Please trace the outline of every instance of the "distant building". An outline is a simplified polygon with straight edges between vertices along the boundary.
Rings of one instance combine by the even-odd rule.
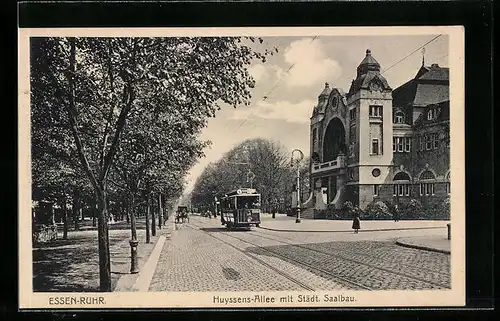
[[[449,69],[433,64],[427,67],[422,64],[415,77],[399,87],[393,90],[380,71],[380,66],[368,49],[365,57],[357,68],[357,73],[347,93],[338,88],[330,88],[328,82],[318,98],[318,103],[312,114],[310,128],[310,178],[312,190],[311,197],[305,201],[304,207],[321,210],[331,204],[340,209],[347,200],[363,209],[375,200],[389,201],[396,204],[416,198],[425,206],[430,198],[445,198],[450,193],[449,102]]]

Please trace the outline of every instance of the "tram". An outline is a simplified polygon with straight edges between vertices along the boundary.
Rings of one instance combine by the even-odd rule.
[[[228,230],[242,228],[250,229],[252,225],[259,227],[261,218],[260,215],[261,211],[260,206],[261,196],[255,189],[249,188],[242,188],[226,194],[221,200],[220,203],[221,221],[223,225],[225,225]]]

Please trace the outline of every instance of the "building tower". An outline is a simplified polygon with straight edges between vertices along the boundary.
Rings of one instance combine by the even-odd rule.
[[[393,133],[392,124],[392,90],[387,81],[380,73],[380,64],[373,58],[371,51],[367,48],[365,57],[357,68],[357,77],[352,82],[350,89],[346,96],[347,100],[349,127],[348,155],[347,162],[348,172],[346,193],[347,199],[363,208],[373,201],[374,197],[378,196],[380,185],[390,181],[390,170],[393,157],[392,140]]]

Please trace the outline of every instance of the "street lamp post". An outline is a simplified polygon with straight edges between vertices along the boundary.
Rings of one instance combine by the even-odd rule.
[[[130,238],[129,243],[131,250],[131,266],[130,273],[135,274],[139,272],[138,263],[138,255],[137,251],[139,243],[137,239],[136,221],[135,212],[135,201],[134,195],[131,195],[132,203],[132,209],[130,217],[131,239]],[[144,159],[144,154],[137,154],[135,158],[135,162],[136,164]],[[140,180],[137,187],[139,189]]]
[[[249,169],[248,168],[247,177],[247,182],[250,182],[250,188],[253,188],[253,179],[255,178],[255,174]]]
[[[303,152],[299,149],[294,149],[292,152],[291,166],[293,166],[293,158],[294,152],[298,152],[299,156],[296,161],[297,171],[297,181],[296,185],[297,193],[297,210],[296,223],[300,223],[301,222],[300,218],[301,206],[300,183],[300,163],[304,157],[304,156]]]

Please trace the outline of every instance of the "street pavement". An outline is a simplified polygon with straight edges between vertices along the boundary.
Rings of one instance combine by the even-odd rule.
[[[439,227],[422,229],[394,229],[393,225],[410,228],[409,222],[361,222],[374,231],[353,234],[348,221],[325,222],[306,220],[296,224],[293,218],[280,216],[273,220],[267,215],[263,215],[262,228],[254,228],[250,231],[226,231],[219,219],[191,216],[190,223],[178,224],[169,241],[164,244],[148,291],[278,291],[347,289],[362,290],[403,290],[450,289],[450,255],[400,246],[395,243],[397,239],[438,238],[446,233],[446,222],[433,222],[418,221],[419,227]],[[335,231],[311,232],[327,224]],[[292,221],[294,225],[293,231],[283,232],[275,230],[290,226]],[[270,226],[274,229],[264,229]]]

